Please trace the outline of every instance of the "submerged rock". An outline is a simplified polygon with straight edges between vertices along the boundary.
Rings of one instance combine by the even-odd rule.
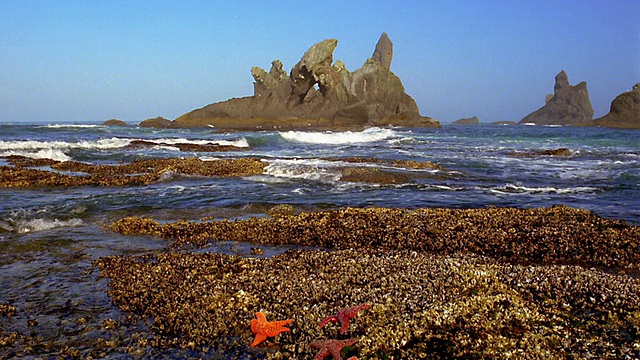
[[[333,129],[360,128],[368,126],[393,125],[411,127],[440,127],[439,121],[421,116],[416,103],[405,91],[400,79],[390,71],[393,52],[392,44],[387,35],[383,33],[373,54],[360,69],[350,72],[340,60],[334,62],[333,53],[339,42],[335,39],[328,39],[311,46],[287,76],[280,61],[275,59],[269,72],[256,66],[251,70],[254,80],[254,96],[235,98],[222,102],[211,104],[183,115],[172,123],[171,127],[198,127],[210,125],[222,129],[234,130],[278,129]]]
[[[553,96],[547,98],[546,104],[541,108],[523,118],[519,123],[523,124],[528,123],[533,123],[537,125],[570,125],[585,124],[592,120],[594,111],[590,102],[586,82],[582,82],[574,86],[570,86],[566,72],[563,70],[556,76]]]
[[[595,120],[589,125],[626,128],[640,128],[640,82],[639,84],[634,85],[632,90],[622,93],[613,100],[610,107],[610,112],[604,116]]]

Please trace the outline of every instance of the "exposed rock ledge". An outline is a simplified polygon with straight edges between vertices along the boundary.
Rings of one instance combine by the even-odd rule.
[[[372,56],[360,69],[349,72],[342,61],[333,62],[333,53],[338,43],[337,39],[327,39],[312,46],[292,69],[288,77],[280,60],[274,60],[269,72],[257,67],[251,68],[254,79],[254,95],[211,104],[183,115],[172,122],[171,127],[195,127],[210,126],[227,130],[286,129],[347,129],[391,125],[410,127],[440,127],[440,122],[431,118],[421,116],[416,103],[405,91],[401,81],[390,69],[393,51],[393,46],[387,35],[383,33]]]

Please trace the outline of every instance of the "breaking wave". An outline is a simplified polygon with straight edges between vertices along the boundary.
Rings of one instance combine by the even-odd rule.
[[[100,139],[95,141],[85,141],[83,140],[75,142],[55,141],[37,141],[33,140],[15,141],[0,141],[0,156],[20,155],[31,158],[47,158],[60,161],[68,161],[73,159],[64,152],[70,150],[110,150],[124,148],[128,146],[134,141],[143,139],[111,137],[113,138]],[[144,139],[144,141],[156,143],[165,145],[164,149],[175,151],[179,148],[171,147],[166,147],[166,145],[173,145],[183,143],[188,143],[204,145],[208,144],[229,145],[244,148],[251,146],[245,138],[241,138],[236,140],[212,140],[206,139],[192,140],[184,138],[166,138],[162,139]]]
[[[286,140],[290,141],[313,144],[333,144],[337,145],[344,144],[373,142],[397,137],[398,133],[391,129],[374,128],[376,127],[366,129],[360,132],[344,131],[346,132],[313,132],[295,131],[281,132],[280,136]]]

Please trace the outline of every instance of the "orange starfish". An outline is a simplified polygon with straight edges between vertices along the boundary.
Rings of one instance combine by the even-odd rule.
[[[330,316],[321,321],[318,327],[322,328],[325,325],[330,322],[340,322],[341,325],[340,334],[344,334],[347,330],[350,324],[350,319],[356,315],[359,310],[371,308],[371,305],[364,304],[349,308],[340,310],[337,315]]]
[[[341,340],[332,339],[328,340],[321,340],[315,341],[310,344],[311,347],[320,350],[314,358],[314,360],[321,360],[330,355],[336,360],[342,360],[341,351],[344,347],[352,345],[358,340],[356,339],[351,339]],[[353,359],[354,357],[348,358]]]
[[[254,315],[258,318],[251,321],[251,330],[256,336],[254,340],[250,346],[252,347],[256,346],[265,340],[269,337],[274,337],[278,335],[282,332],[288,332],[291,330],[289,328],[283,327],[292,323],[294,321],[291,319],[280,321],[276,321],[268,322],[264,314],[260,312],[258,312]]]

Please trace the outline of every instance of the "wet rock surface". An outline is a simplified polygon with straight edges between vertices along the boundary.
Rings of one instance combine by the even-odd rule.
[[[501,263],[489,258],[467,253],[444,255],[411,250],[385,250],[370,246],[332,251],[289,251],[271,258],[249,258],[211,254],[168,253],[145,257],[122,256],[103,258],[96,262],[103,276],[111,278],[109,294],[120,309],[144,317],[153,316],[154,345],[189,348],[203,346],[247,349],[253,338],[248,325],[256,311],[265,312],[269,318],[292,319],[291,332],[269,340],[265,346],[252,351],[259,359],[310,358],[316,351],[309,346],[313,341],[336,337],[359,339],[347,356],[356,355],[362,358],[507,358],[514,354],[530,357],[555,358],[601,356],[608,357],[637,356],[640,315],[637,294],[640,289],[638,278],[607,273],[574,265],[530,265]],[[372,308],[354,318],[346,335],[338,335],[338,326],[317,327],[321,320],[343,308],[363,303],[371,304]]]
[[[255,158],[234,158],[205,161],[195,158],[175,158],[142,160],[134,161],[128,164],[112,165],[100,165],[71,161],[62,162],[50,159],[33,159],[20,156],[8,156],[4,158],[13,166],[0,166],[0,187],[25,188],[90,186],[141,186],[162,180],[166,181],[175,175],[185,175],[225,177],[250,176],[262,174],[267,163]],[[351,158],[322,158],[323,160],[368,165],[374,164],[399,168],[390,170],[367,167],[340,167],[341,181],[383,184],[400,184],[409,183],[415,179],[429,174],[411,173],[403,170],[444,170],[440,165],[427,161],[423,162],[402,160],[385,160],[374,158]],[[184,151],[214,152],[235,151],[244,149],[233,146],[212,144],[211,145],[187,144],[165,144],[179,147]],[[162,143],[135,140],[129,146],[157,146]],[[48,167],[52,170],[43,169]]]
[[[270,219],[254,218],[233,221],[158,223],[150,219],[130,217],[112,223],[111,230],[127,235],[138,234],[159,236],[174,241],[174,245],[194,244],[202,245],[219,240],[243,241],[262,244],[291,244],[333,249],[372,247],[391,250],[409,249],[416,251],[444,254],[470,252],[510,262],[552,264],[556,263],[624,269],[636,272],[640,269],[640,254],[636,252],[640,247],[640,228],[618,221],[601,218],[587,211],[559,206],[555,207],[532,209],[496,208],[463,210],[449,209],[397,209],[375,208],[366,209],[348,208],[335,211],[307,213]]]
[[[560,156],[564,157],[572,155],[572,151],[566,148],[558,148],[556,149],[541,150],[527,151],[521,151],[513,152],[509,153],[510,156],[519,157],[526,157],[549,156]]]
[[[183,175],[212,176],[224,177],[235,176],[245,176],[261,174],[266,164],[258,159],[249,158],[227,159],[204,161],[197,158],[178,158],[141,160],[121,165],[99,165],[70,161],[62,162],[53,160],[33,159],[18,157],[7,158],[15,166],[0,166],[0,187],[25,188],[88,186],[132,186],[145,185],[168,177],[172,174]],[[34,166],[49,166],[53,171],[29,168]],[[81,175],[70,175],[63,172],[81,173]]]

